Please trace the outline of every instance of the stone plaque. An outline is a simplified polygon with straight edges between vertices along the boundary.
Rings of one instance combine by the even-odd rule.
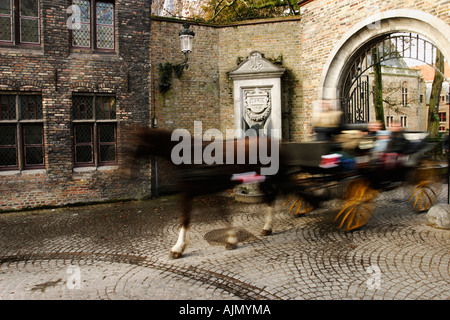
[[[270,89],[263,89],[256,88],[252,89],[244,89],[244,119],[248,126],[250,128],[257,124],[258,124],[260,128],[263,128],[265,123],[269,116],[271,112],[271,100]]]
[[[282,116],[281,109],[281,77],[284,73],[285,69],[271,62],[267,59],[258,51],[252,51],[247,58],[234,70],[229,73],[230,78],[234,81],[234,101],[235,129],[242,129],[244,132],[250,128],[256,128],[263,129],[265,135],[271,135],[277,130],[281,133]]]

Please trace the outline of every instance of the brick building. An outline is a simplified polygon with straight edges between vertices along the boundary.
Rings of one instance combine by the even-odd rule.
[[[148,125],[149,86],[148,82],[150,33],[150,2],[142,0],[117,0],[113,1],[79,0],[1,0],[0,15],[0,99],[1,103],[0,128],[0,210],[17,209],[29,207],[61,205],[71,203],[142,197],[149,195],[149,171],[140,167],[142,178],[132,183],[119,177],[117,173],[124,159],[122,154],[126,129],[135,125]]]

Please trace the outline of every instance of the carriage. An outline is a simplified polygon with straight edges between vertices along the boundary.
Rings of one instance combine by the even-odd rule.
[[[334,133],[332,139],[300,143],[287,143],[283,145],[285,156],[285,163],[289,168],[287,182],[283,188],[291,195],[283,205],[298,216],[312,211],[325,201],[338,198],[343,200],[343,205],[334,220],[340,230],[349,231],[357,229],[365,225],[370,218],[375,208],[375,198],[381,192],[405,186],[409,187],[410,195],[409,200],[416,211],[420,212],[428,210],[437,200],[436,182],[447,172],[446,165],[432,160],[424,155],[435,147],[429,141],[427,132],[402,132],[403,142],[394,150],[378,149],[374,143],[380,142],[375,135],[368,133],[367,125],[348,125]]]
[[[174,163],[177,172],[181,202],[181,226],[178,240],[169,253],[171,258],[180,258],[187,246],[186,236],[190,223],[192,200],[196,196],[219,192],[233,188],[246,180],[245,176],[250,172],[253,178],[261,178],[260,188],[263,193],[263,201],[268,205],[265,224],[261,234],[267,236],[272,234],[272,214],[275,197],[280,191],[292,195],[284,205],[290,205],[289,211],[295,210],[295,214],[304,214],[311,211],[325,201],[341,197],[345,203],[335,218],[339,228],[346,231],[354,230],[365,225],[372,215],[376,195],[386,190],[397,188],[405,184],[411,184],[411,200],[416,210],[421,211],[429,209],[437,199],[437,194],[433,188],[434,182],[448,169],[435,163],[426,161],[424,154],[434,147],[427,141],[428,133],[422,132],[412,132],[402,133],[401,144],[397,143],[385,150],[378,150],[374,137],[369,134],[366,125],[345,125],[324,132],[327,138],[319,141],[296,143],[282,143],[279,149],[280,153],[279,169],[276,174],[267,176],[253,175],[254,171],[262,173],[264,162],[260,159],[254,163],[250,161],[253,148],[251,144],[271,146],[275,140],[265,137],[257,137],[224,141],[216,145],[226,149],[244,150],[243,163],[239,163],[236,152],[231,153],[234,157],[234,162],[218,164],[193,163],[189,161],[181,165]],[[179,145],[172,138],[173,131],[159,129],[141,128],[135,135],[134,149],[130,165],[140,158],[151,156],[159,156],[171,161],[174,148]],[[238,242],[235,229],[230,225],[227,232],[227,248],[236,248]],[[187,155],[194,155],[196,144],[194,139],[185,145]],[[199,144],[200,151],[210,149],[209,144]]]

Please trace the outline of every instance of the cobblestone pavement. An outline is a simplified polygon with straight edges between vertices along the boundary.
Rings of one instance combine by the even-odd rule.
[[[260,236],[265,211],[263,205],[238,203],[227,197],[206,197],[195,200],[192,224],[189,234],[190,243],[183,258],[169,261],[168,252],[177,239],[179,214],[177,196],[168,196],[153,200],[8,213],[0,214],[0,299],[111,299],[214,300],[369,299],[402,300],[407,299],[450,300],[450,231],[435,229],[426,225],[426,213],[416,214],[408,203],[409,191],[405,188],[379,194],[374,213],[366,227],[349,233],[337,231],[332,221],[340,204],[338,200],[329,201],[320,208],[301,217],[295,217],[282,207],[283,199],[277,200],[274,235],[267,237]],[[235,250],[226,251],[222,243],[228,220],[239,229],[240,246]],[[443,184],[439,202],[445,203],[447,186]],[[221,216],[219,208],[225,206],[230,210],[227,216]]]

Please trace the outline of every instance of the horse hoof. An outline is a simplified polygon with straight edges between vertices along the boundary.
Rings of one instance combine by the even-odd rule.
[[[237,244],[235,244],[227,243],[225,247],[227,250],[233,250],[237,248]]]
[[[261,236],[268,236],[272,235],[272,230],[263,230],[262,229]]]
[[[169,255],[169,259],[177,259],[181,257],[182,253],[178,252],[173,252],[172,250]]]

